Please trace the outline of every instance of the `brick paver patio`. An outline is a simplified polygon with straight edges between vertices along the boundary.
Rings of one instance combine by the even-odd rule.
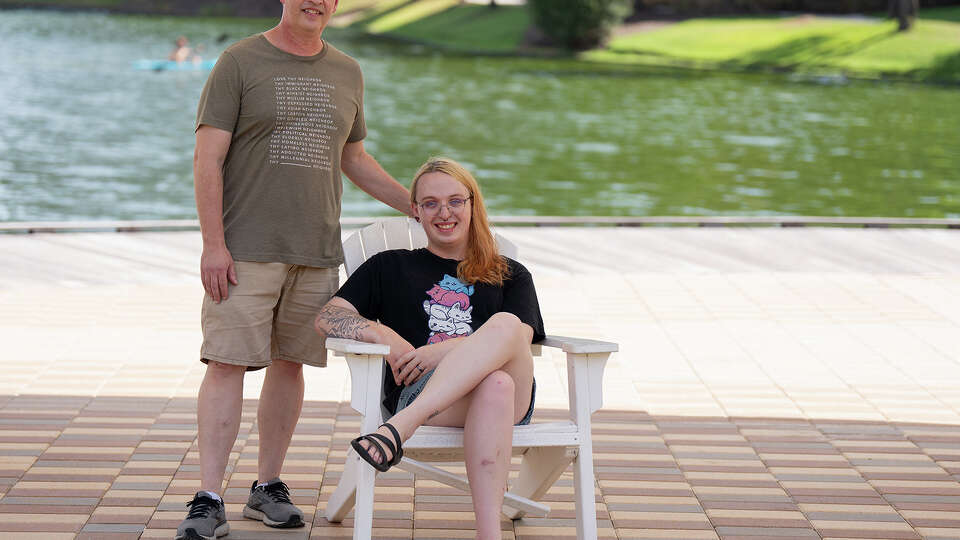
[[[859,230],[541,229],[506,230],[535,276],[549,333],[608,339],[622,344],[605,373],[605,408],[593,417],[601,539],[960,539],[960,231]],[[196,279],[197,233],[115,234],[0,235],[0,539],[169,539],[198,483],[195,413],[196,391],[204,369],[198,361],[199,286]],[[331,525],[319,515],[341,472],[348,441],[357,434],[359,418],[347,407],[348,371],[337,358],[325,370],[307,370],[307,401],[283,474],[311,525],[301,530],[275,531],[239,516],[249,486],[256,475],[256,399],[262,374],[248,375],[244,417],[231,460],[225,498],[234,539],[350,538],[351,521]],[[377,481],[375,538],[473,538],[469,496],[392,470]],[[506,539],[575,538],[570,473],[550,491],[551,516],[503,523]],[[550,355],[538,361],[538,420],[563,414],[565,384],[562,356]]]

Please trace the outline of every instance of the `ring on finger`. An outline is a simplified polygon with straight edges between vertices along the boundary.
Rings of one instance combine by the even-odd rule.
[[[425,371],[422,365],[418,365],[417,368],[422,374]]]

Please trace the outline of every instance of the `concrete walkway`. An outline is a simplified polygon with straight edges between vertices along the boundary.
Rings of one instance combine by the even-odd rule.
[[[549,333],[613,340],[622,344],[605,373],[605,408],[593,417],[601,538],[686,539],[895,538],[960,539],[960,231],[940,229],[616,228],[531,228],[501,230],[521,247],[521,259],[534,273]],[[84,539],[170,538],[198,481],[195,415],[196,391],[204,369],[197,359],[199,340],[198,232],[0,235],[0,539]],[[241,435],[232,453],[226,495],[233,539],[349,538],[351,523],[331,524],[316,515],[337,483],[349,439],[356,435],[358,418],[347,408],[348,372],[339,358],[326,369],[307,370],[307,403],[283,473],[312,524],[301,530],[274,531],[239,516],[246,490],[255,477],[258,438],[255,410],[262,374],[249,374]],[[390,472],[377,485],[376,538],[473,538],[469,497],[402,472]],[[568,473],[550,493],[551,517],[502,523],[508,539],[573,538],[572,476]],[[560,355],[537,361],[538,409],[534,421],[563,414],[565,369]]]

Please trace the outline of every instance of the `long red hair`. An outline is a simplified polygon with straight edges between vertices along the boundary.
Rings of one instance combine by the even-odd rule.
[[[415,175],[410,188],[411,204],[417,204],[416,197],[418,181],[425,173],[440,172],[450,176],[467,188],[470,199],[471,219],[469,228],[466,255],[457,268],[457,278],[465,284],[484,283],[501,286],[509,271],[507,262],[500,254],[490,226],[485,207],[478,183],[468,170],[452,159],[435,156],[422,165]]]

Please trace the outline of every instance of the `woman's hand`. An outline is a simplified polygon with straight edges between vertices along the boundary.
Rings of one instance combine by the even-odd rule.
[[[393,330],[381,324],[377,323],[377,329],[382,337],[377,342],[386,344],[390,346],[390,353],[384,358],[392,372],[395,383],[399,385],[404,383],[400,375],[400,358],[415,351],[414,347]]]
[[[395,378],[404,385],[410,385],[417,381],[426,373],[436,368],[444,356],[459,345],[459,339],[450,339],[442,342],[423,346],[410,351],[400,356],[396,363]]]

